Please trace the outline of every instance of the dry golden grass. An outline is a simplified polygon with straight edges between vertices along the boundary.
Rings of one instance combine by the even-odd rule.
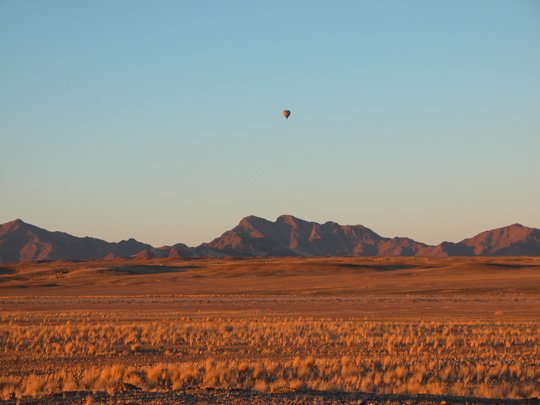
[[[148,323],[119,324],[115,322],[91,322],[92,316],[81,314],[82,321],[69,324],[48,323],[34,324],[30,317],[4,316],[0,333],[0,341],[5,357],[13,356],[45,365],[54,358],[55,366],[25,375],[6,375],[0,378],[0,391],[2,398],[32,396],[65,391],[120,391],[128,384],[147,390],[175,390],[195,387],[230,388],[277,392],[306,389],[374,392],[378,393],[451,395],[496,398],[526,398],[539,396],[540,364],[540,326],[535,323],[428,322],[382,322],[353,319],[277,318],[252,319],[234,318],[190,318]],[[85,363],[88,358],[107,359],[102,367]]]
[[[22,264],[0,276],[0,398],[38,397],[59,392],[76,391],[113,393],[138,387],[146,391],[171,391],[209,387],[228,389],[237,388],[270,393],[309,390],[363,392],[382,394],[425,394],[495,398],[540,398],[540,258],[454,258],[440,259],[412,258],[284,258],[280,259],[175,261],[171,260]]]

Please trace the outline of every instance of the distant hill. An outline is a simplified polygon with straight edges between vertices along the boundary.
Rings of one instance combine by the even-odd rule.
[[[535,256],[540,255],[540,230],[523,226],[519,224],[518,224],[483,232],[471,238],[463,240],[461,244],[471,249],[474,255],[481,255],[514,256],[518,255],[527,256]]]
[[[529,228],[519,224],[515,224],[508,226],[486,231],[457,243],[444,242],[436,246],[428,247],[420,252],[420,256],[518,256],[540,256],[540,230],[535,228]]]
[[[533,256],[540,255],[540,230],[516,224],[484,232],[458,243],[446,242],[432,246],[404,237],[385,238],[370,229],[360,225],[340,225],[334,222],[318,223],[305,221],[289,215],[282,215],[274,222],[254,216],[246,217],[235,227],[209,243],[200,246],[228,256],[431,256],[435,257],[488,255],[489,256],[518,255]]]
[[[99,259],[109,257],[128,257],[146,249],[152,249],[152,246],[130,239],[116,243],[112,243],[99,239],[88,237],[77,237],[61,232],[52,232],[26,223],[19,219],[3,224],[0,228],[0,263],[6,263],[24,261],[51,260],[70,260]]]
[[[209,243],[202,246],[227,255],[240,256],[384,256],[413,256],[428,246],[408,238],[383,238],[371,230],[361,225],[349,226],[343,226],[333,222],[328,222],[321,224],[314,222],[308,222],[289,215],[282,215],[274,223],[265,219],[253,216],[245,217],[236,227]]]
[[[501,228],[486,231],[457,243],[447,242],[432,246],[404,237],[386,238],[361,225],[340,225],[334,222],[319,223],[306,221],[289,215],[282,215],[274,222],[255,216],[249,216],[242,219],[238,225],[210,242],[192,248],[181,243],[156,248],[132,239],[113,243],[90,237],[79,238],[62,232],[52,232],[18,220],[3,224],[0,228],[0,263],[7,263],[42,260],[74,260],[128,257],[145,259],[156,258],[236,257],[271,256],[431,256],[435,257],[452,256],[540,256],[540,230],[516,224]]]

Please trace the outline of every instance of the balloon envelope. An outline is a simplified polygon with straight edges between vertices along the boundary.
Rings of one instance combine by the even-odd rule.
[[[287,120],[288,118],[289,117],[291,113],[290,110],[284,110],[283,109],[282,114]]]

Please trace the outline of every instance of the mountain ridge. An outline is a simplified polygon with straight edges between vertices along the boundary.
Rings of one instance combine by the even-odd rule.
[[[132,238],[118,242],[110,242],[91,237],[77,237],[64,232],[46,230],[18,219],[0,225],[0,263],[10,263],[45,260],[78,260],[107,259],[119,257],[147,259],[154,258],[240,257],[275,256],[422,256],[431,257],[464,256],[540,256],[540,229],[526,227],[518,223],[485,231],[459,242],[443,242],[437,245],[430,245],[405,237],[384,237],[362,225],[341,225],[332,221],[321,223],[306,221],[291,215],[281,215],[273,222],[264,218],[251,215],[241,219],[238,225],[209,242],[193,247],[180,243],[169,246],[155,247]]]
[[[130,256],[146,248],[154,248],[150,245],[139,242],[132,238],[118,242],[107,242],[103,240],[91,237],[77,237],[64,232],[47,230],[25,222],[19,219],[0,225],[0,263],[22,262],[44,260],[75,260],[98,259]]]

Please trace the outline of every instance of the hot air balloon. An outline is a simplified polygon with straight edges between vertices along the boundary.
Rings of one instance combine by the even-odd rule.
[[[282,114],[287,120],[288,118],[289,117],[291,113],[290,110],[284,110],[283,109]]]

